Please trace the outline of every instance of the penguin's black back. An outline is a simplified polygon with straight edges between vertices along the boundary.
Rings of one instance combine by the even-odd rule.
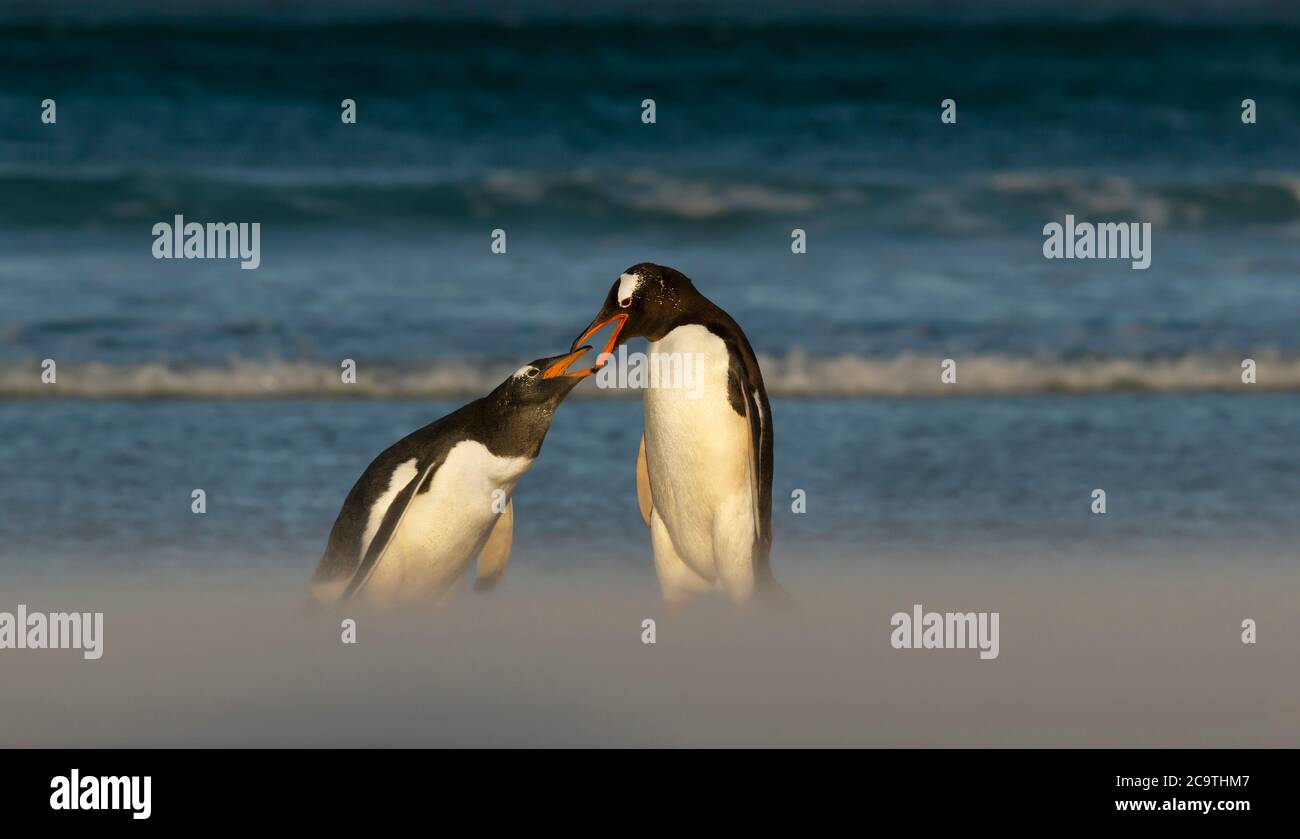
[[[402,438],[379,454],[364,471],[347,496],[330,533],[324,553],[313,576],[313,581],[320,583],[352,578],[361,563],[362,543],[374,506],[390,488],[392,476],[400,465],[415,460],[416,474],[427,474],[416,493],[428,492],[439,465],[454,446],[468,440],[479,442],[495,455],[503,457],[536,456],[550,422],[550,413],[537,405],[511,403],[505,384],[487,397],[474,401]]]

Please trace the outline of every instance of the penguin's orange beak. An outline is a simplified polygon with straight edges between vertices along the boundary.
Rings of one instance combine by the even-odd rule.
[[[618,313],[603,321],[594,322],[574,343],[580,344],[609,324],[615,322],[615,327],[604,348],[597,358],[606,357],[606,362],[598,362],[597,366],[593,371],[609,361],[607,357],[616,346],[618,338],[628,319],[628,313]]]
[[[543,379],[548,379],[563,376],[581,378],[593,373],[595,369],[586,369],[568,373],[567,368],[588,351],[591,346],[583,346],[569,354],[561,357],[546,369],[543,374]]]

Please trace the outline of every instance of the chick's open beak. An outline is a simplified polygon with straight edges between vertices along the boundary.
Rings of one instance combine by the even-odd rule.
[[[585,369],[573,372],[567,372],[567,368],[588,351],[591,346],[583,346],[569,354],[561,357],[547,368],[542,375],[545,380],[562,376],[581,378],[591,374],[594,370]]]

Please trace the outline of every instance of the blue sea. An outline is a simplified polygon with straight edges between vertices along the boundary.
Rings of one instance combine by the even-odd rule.
[[[522,362],[566,349],[624,268],[645,260],[676,266],[741,323],[762,360],[776,425],[776,573],[873,565],[984,568],[1001,575],[1114,562],[1141,569],[1295,565],[1300,491],[1300,20],[1181,22],[1175,18],[942,20],[861,14],[792,20],[590,13],[264,19],[191,16],[67,21],[33,12],[0,21],[0,574],[267,571],[306,581],[346,492],[372,457],[397,438],[487,391]],[[635,398],[601,399],[588,382],[560,409],[538,465],[520,484],[514,561],[561,574],[576,566],[610,568],[654,583],[632,483],[641,409]],[[1133,271],[1127,260],[1045,260],[1042,226],[1065,218],[1151,223],[1151,268]],[[261,264],[153,259],[151,227],[180,213],[189,221],[261,223]],[[356,360],[357,385],[339,383],[341,360]],[[208,514],[190,513],[192,489],[206,490]],[[957,361],[957,384],[938,382],[944,358]],[[1242,359],[1258,361],[1257,384],[1240,382]],[[1094,488],[1107,490],[1107,515],[1090,512]],[[58,362],[58,384],[41,383],[42,360]],[[357,124],[341,123],[340,101],[356,100]],[[940,122],[941,100],[956,100],[957,123]],[[1257,123],[1242,123],[1242,99],[1256,100]],[[57,101],[57,123],[40,121],[45,98]],[[792,230],[806,232],[807,253],[791,253]],[[794,490],[807,492],[807,513],[791,512]],[[490,250],[496,229],[507,233],[506,253]],[[642,122],[644,99],[655,100],[655,123]]]

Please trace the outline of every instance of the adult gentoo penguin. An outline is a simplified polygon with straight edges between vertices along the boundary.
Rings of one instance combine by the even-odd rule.
[[[491,393],[406,436],[376,457],[350,491],[336,520],[312,581],[313,597],[324,605],[355,598],[385,604],[422,599],[439,599],[450,592],[476,557],[478,562],[476,589],[491,589],[501,577],[509,557],[513,528],[512,490],[537,457],[555,411],[561,401],[590,370],[567,371],[589,348],[583,347],[562,356],[539,359],[521,367]]]
[[[597,364],[607,363],[611,351],[632,337],[648,338],[652,369],[664,354],[682,354],[682,365],[702,358],[702,387],[651,386],[644,393],[645,426],[637,461],[637,492],[640,510],[650,529],[656,571],[665,600],[679,602],[694,592],[719,588],[735,602],[746,602],[754,593],[784,595],[770,572],[773,430],[769,404],[757,359],[742,329],[730,315],[702,295],[685,275],[671,268],[643,262],[628,269],[614,282],[601,311],[574,342],[574,348],[611,323],[615,326]]]

